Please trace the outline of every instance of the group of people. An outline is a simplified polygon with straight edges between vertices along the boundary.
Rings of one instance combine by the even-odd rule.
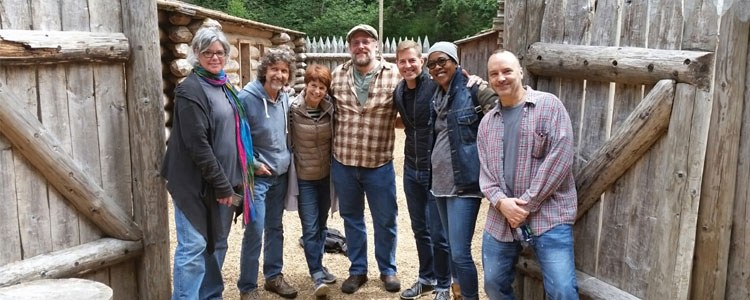
[[[200,28],[191,43],[194,72],[176,87],[173,126],[161,172],[173,200],[178,244],[174,256],[172,299],[221,299],[224,286],[221,273],[231,221],[241,214],[244,231],[238,285],[242,300],[261,299],[258,289],[259,260],[262,244],[264,289],[286,298],[295,298],[299,292],[283,278],[283,210],[298,210],[302,227],[304,252],[315,296],[326,296],[338,278],[322,265],[329,210],[337,208],[344,222],[350,265],[347,279],[341,284],[341,292],[353,294],[368,281],[368,246],[364,212],[366,200],[372,219],[376,263],[384,289],[408,300],[428,295],[440,299],[479,299],[479,282],[471,245],[482,198],[491,202],[483,235],[482,256],[485,292],[490,299],[515,299],[511,286],[521,246],[533,247],[541,266],[546,294],[552,299],[578,299],[574,265],[572,228],[576,212],[576,193],[572,173],[574,147],[570,119],[560,100],[552,94],[536,91],[522,84],[523,72],[516,55],[499,49],[488,60],[488,83],[461,69],[455,43],[435,42],[424,60],[419,44],[407,40],[398,45],[395,65],[378,58],[379,36],[370,25],[356,25],[346,35],[351,59],[333,70],[316,64],[306,67],[303,91],[292,99],[284,89],[294,71],[294,57],[286,52],[269,52],[262,58],[256,79],[237,92],[228,82],[223,69],[230,47],[223,33],[217,28]],[[396,127],[405,130],[403,184],[419,260],[419,274],[415,283],[402,291],[396,265],[397,201],[393,155]]]

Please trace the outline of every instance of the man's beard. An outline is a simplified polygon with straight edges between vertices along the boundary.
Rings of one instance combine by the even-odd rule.
[[[356,54],[355,56],[354,54],[353,59],[354,64],[361,67],[362,66],[366,66],[370,64],[373,58],[371,54],[368,53],[365,58],[358,58]]]
[[[269,86],[274,90],[280,90],[285,86],[280,81],[276,81],[274,80],[269,82]]]

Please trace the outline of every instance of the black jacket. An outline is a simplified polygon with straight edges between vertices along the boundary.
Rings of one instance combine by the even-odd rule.
[[[394,91],[393,98],[397,109],[405,126],[405,136],[406,136],[404,153],[405,157],[405,164],[416,170],[423,171],[429,171],[431,167],[430,161],[432,148],[433,129],[430,123],[430,115],[433,109],[432,99],[438,85],[432,80],[426,69],[423,69],[422,73],[417,78],[417,83],[415,101],[410,103],[405,103],[404,94],[407,88],[405,80],[401,80]],[[407,114],[405,107],[408,105],[413,106],[411,114]]]
[[[217,198],[227,197],[233,194],[232,186],[213,152],[212,137],[216,134],[211,115],[210,103],[199,81],[200,79],[196,74],[190,74],[184,81],[175,88],[174,120],[160,174],[167,180],[167,188],[171,195],[174,203],[185,215],[190,222],[208,241],[207,249],[209,253],[213,252],[214,231],[220,229]]]

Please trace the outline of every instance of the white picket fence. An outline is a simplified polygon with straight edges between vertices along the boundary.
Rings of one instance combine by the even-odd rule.
[[[332,70],[338,65],[343,63],[350,59],[350,55],[348,51],[348,44],[344,37],[340,36],[335,36],[331,37],[306,37],[307,52],[303,54],[304,58],[305,64],[309,65],[315,63],[327,66]],[[409,39],[415,40],[421,46],[423,54],[426,54],[430,46],[429,39],[425,36],[424,38],[420,37],[414,38],[403,37],[395,38],[385,38],[382,49],[382,57],[388,61],[395,62],[395,51],[399,42]]]

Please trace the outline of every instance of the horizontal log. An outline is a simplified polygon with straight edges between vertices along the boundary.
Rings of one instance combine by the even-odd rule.
[[[143,244],[139,241],[126,241],[109,238],[102,238],[88,243],[57,251],[32,257],[27,259],[11,263],[0,267],[0,287],[13,285],[32,280],[68,277],[114,265],[140,255]]]
[[[86,173],[79,163],[72,158],[54,135],[42,125],[35,115],[26,110],[20,100],[6,88],[4,84],[0,82],[0,132],[11,142],[16,152],[22,154],[79,212],[90,220],[107,235],[126,240],[138,240],[142,238],[142,233],[138,226],[133,220],[130,214],[125,212],[114,200],[110,198],[97,181]]]
[[[581,294],[587,296],[591,299],[598,300],[638,300],[640,299],[629,293],[602,281],[583,272],[576,270],[576,277],[580,295]],[[520,257],[517,267],[523,274],[533,277],[539,280],[543,280],[542,273],[539,264],[534,260],[524,257]]]
[[[711,81],[714,54],[710,52],[653,49],[630,47],[615,47],[568,45],[537,42],[531,45],[526,56],[525,66],[533,75],[571,78],[575,78],[631,84],[653,84],[663,79],[671,79],[679,82],[692,84],[702,89],[708,89]]]
[[[644,98],[613,135],[597,152],[593,154],[592,159],[575,175],[578,194],[578,208],[577,219],[581,217],[599,200],[602,193],[643,156],[658,139],[665,134],[669,124],[675,90],[675,82],[671,80],[663,80],[658,82],[648,95]]]
[[[129,54],[129,42],[123,33],[86,32],[70,31],[8,30],[0,30],[0,65],[26,65],[49,64],[80,62],[122,62],[127,61]]]

